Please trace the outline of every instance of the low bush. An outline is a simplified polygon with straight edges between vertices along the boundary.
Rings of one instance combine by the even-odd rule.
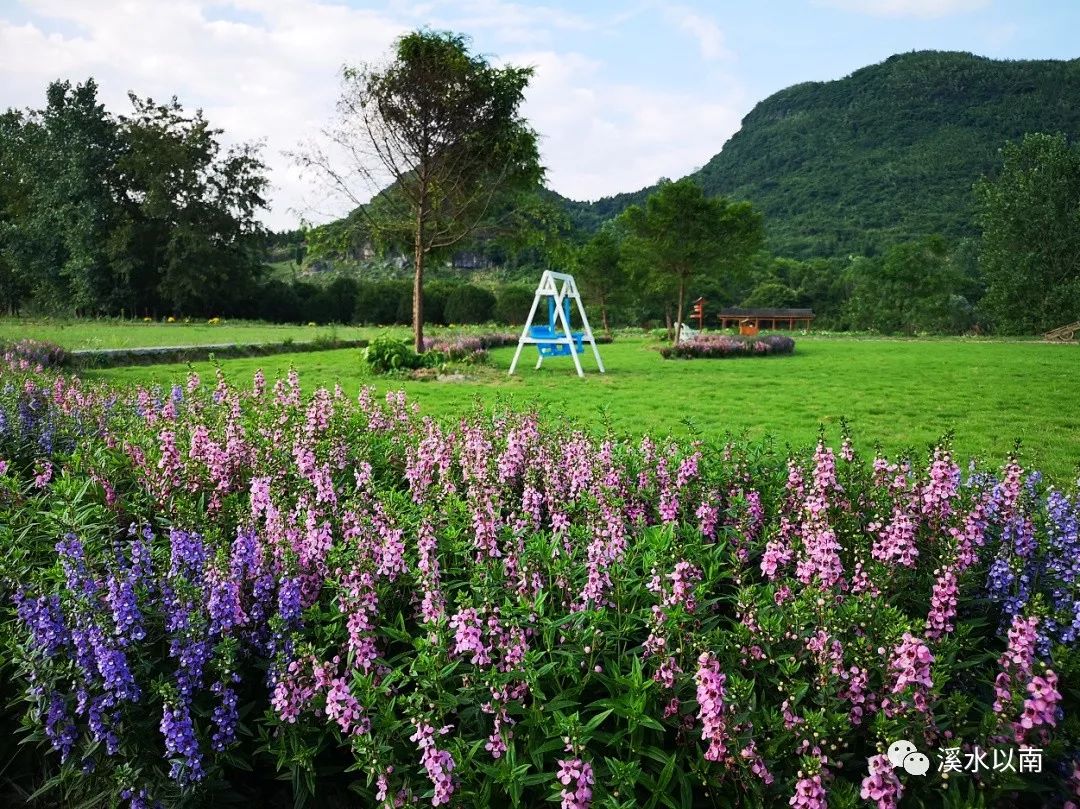
[[[425,350],[437,353],[449,361],[466,361],[474,363],[486,361],[488,349],[517,344],[518,336],[507,333],[481,333],[483,334],[431,337],[425,338]]]
[[[357,323],[379,325],[405,324],[411,322],[411,283],[407,281],[381,281],[377,282],[363,282],[358,285],[355,299],[356,307],[354,318]]]
[[[512,325],[523,325],[533,303],[536,287],[516,284],[509,284],[498,288],[497,293],[497,300],[494,312],[494,318],[497,322]],[[542,314],[546,316],[546,307]]]

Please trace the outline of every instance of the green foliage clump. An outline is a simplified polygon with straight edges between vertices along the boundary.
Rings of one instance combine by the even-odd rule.
[[[386,336],[373,339],[365,350],[363,355],[365,360],[372,371],[378,374],[384,374],[396,371],[417,369],[425,366],[428,360],[426,355],[417,353],[407,342]]]
[[[983,306],[999,331],[1008,334],[1043,332],[1080,319],[1080,143],[1069,143],[1065,135],[1029,134],[1021,142],[1008,144],[1004,150],[1004,165],[995,179],[985,179],[978,184],[979,218],[983,231],[980,262],[988,286]]]
[[[497,290],[495,307],[493,313],[493,317],[496,322],[512,325],[522,325],[526,320],[534,299],[535,287],[517,284],[503,286]]]
[[[116,117],[99,104],[97,85],[92,78],[78,85],[57,81],[48,85],[45,108],[21,113],[10,109],[0,117],[0,170],[6,181],[0,185],[0,307],[16,313],[22,308],[66,314],[99,315],[136,314],[251,315],[261,268],[262,230],[257,218],[267,183],[257,146],[222,146],[220,130],[212,128],[199,111],[191,116],[175,99],[162,105],[130,94],[132,112]]]
[[[373,283],[360,283],[356,297],[355,320],[359,323],[378,325],[391,325],[409,321],[402,319],[403,310],[409,307],[402,305],[403,299],[411,301],[411,285],[406,281],[382,281]]]
[[[700,186],[687,178],[677,182],[662,184],[656,192],[650,195],[644,207],[632,206],[620,216],[619,223],[627,232],[623,250],[640,287],[657,291],[675,301],[675,324],[683,323],[688,284],[699,278],[724,274],[737,275],[745,272],[750,257],[763,245],[763,217],[748,203],[706,197]],[[678,343],[680,326],[676,325],[673,342]]]
[[[882,261],[862,259],[853,262],[850,272],[851,292],[847,304],[850,326],[858,330],[872,330],[888,333],[957,333],[966,331],[975,325],[976,314],[970,299],[979,295],[978,279],[964,273],[965,269],[940,237],[932,237],[916,242],[902,244],[891,247]]]

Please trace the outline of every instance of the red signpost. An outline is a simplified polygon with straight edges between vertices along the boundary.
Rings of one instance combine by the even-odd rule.
[[[692,318],[697,318],[699,330],[703,329],[704,307],[706,302],[703,297],[700,297],[693,302],[693,306],[691,314]]]

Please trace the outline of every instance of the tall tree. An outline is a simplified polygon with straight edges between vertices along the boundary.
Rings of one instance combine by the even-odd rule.
[[[614,223],[607,223],[578,251],[576,271],[577,280],[585,293],[600,305],[602,324],[606,333],[610,334],[608,311],[610,306],[618,300],[627,289],[627,275],[625,270],[620,242]]]
[[[0,185],[0,310],[16,315],[30,291],[27,274],[20,271],[25,238],[22,227],[29,201],[31,184],[27,175],[27,161],[25,157],[27,125],[21,113],[12,109],[0,115],[0,178],[4,178]]]
[[[103,300],[117,287],[109,268],[105,245],[116,213],[111,168],[118,154],[117,124],[97,100],[97,84],[91,79],[72,87],[71,82],[52,82],[48,87],[46,108],[22,115],[9,110],[0,126],[0,161],[3,165],[4,188],[0,192],[0,220],[4,221],[3,251],[15,274],[24,277],[38,309],[87,313],[101,312]]]
[[[750,257],[764,244],[763,217],[747,202],[733,202],[721,197],[707,198],[693,179],[685,178],[676,182],[663,183],[646,201],[644,206],[631,206],[619,217],[627,229],[626,250],[632,266],[657,282],[659,289],[674,292],[676,299],[676,323],[672,341],[678,344],[684,312],[687,287],[694,279],[744,271]]]
[[[413,256],[413,320],[415,349],[423,351],[423,282],[426,260],[460,243],[500,208],[497,198],[536,186],[542,176],[535,136],[519,112],[532,68],[494,67],[468,50],[466,38],[458,34],[421,30],[399,37],[390,63],[345,68],[336,120],[324,133],[329,143],[296,156],[300,165],[313,170],[349,201],[364,207],[374,236],[385,244],[411,249]],[[376,197],[364,205],[366,196],[374,192]]]
[[[1003,149],[1003,167],[995,179],[983,179],[975,186],[979,205],[978,218],[983,232],[979,263],[988,286],[982,305],[998,331],[1010,334],[1037,333],[1080,319],[1080,144],[1068,144],[1065,135],[1027,134],[1020,143],[1010,143]]]
[[[216,314],[235,309],[249,292],[259,272],[263,230],[255,216],[266,204],[263,196],[267,183],[256,147],[246,144],[225,149],[220,143],[221,130],[212,128],[199,111],[192,115],[186,114],[176,99],[162,104],[130,95],[134,113],[121,118],[121,135],[125,148],[116,168],[124,180],[120,193],[126,220],[113,236],[112,252],[132,295],[132,304],[140,311],[155,311],[160,305],[177,314]]]
[[[45,108],[21,113],[9,111],[0,117],[0,293],[11,310],[29,296],[35,309],[82,314],[157,313],[164,307],[181,314],[241,312],[261,265],[261,229],[255,217],[262,206],[266,180],[255,147],[243,145],[224,150],[217,139],[222,131],[211,128],[199,112],[187,116],[175,99],[163,106],[131,95],[134,113],[116,118],[97,101],[97,85],[92,78],[81,84],[50,83]]]

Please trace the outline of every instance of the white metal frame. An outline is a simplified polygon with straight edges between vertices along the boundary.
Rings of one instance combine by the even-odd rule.
[[[564,300],[569,299],[574,301],[582,323],[582,344],[590,343],[600,373],[606,373],[574,279],[572,275],[546,270],[542,275],[534,296],[533,302],[508,373],[513,375],[524,345],[567,345],[574,362],[578,376],[583,378],[584,374],[575,343],[563,306]],[[530,336],[529,332],[541,300],[546,297],[554,297],[554,307],[558,324],[562,329],[562,337],[540,338]],[[544,361],[541,353],[534,368],[539,369]]]

